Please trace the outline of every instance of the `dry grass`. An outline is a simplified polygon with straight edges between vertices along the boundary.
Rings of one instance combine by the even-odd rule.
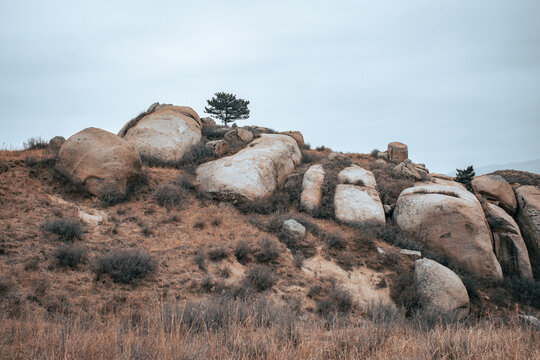
[[[241,301],[225,303],[213,301],[198,303],[164,304],[145,312],[133,312],[128,316],[113,315],[102,320],[80,317],[62,317],[54,319],[22,319],[4,318],[0,323],[0,357],[7,359],[239,359],[437,359],[532,359],[540,356],[538,331],[511,321],[506,323],[492,319],[473,323],[437,324],[428,328],[420,326],[417,322],[378,316],[377,320],[347,319],[334,318],[327,320],[311,317],[302,317],[290,307],[278,308],[263,302],[248,303]]]

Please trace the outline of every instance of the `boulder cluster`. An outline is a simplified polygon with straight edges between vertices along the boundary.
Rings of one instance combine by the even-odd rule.
[[[331,176],[326,165],[343,160],[346,155],[331,153],[322,162],[311,165],[303,175],[299,205],[308,213],[316,213],[322,206],[328,180],[333,178],[333,215],[337,221],[348,224],[373,224],[381,226],[391,223],[415,237],[428,253],[447,262],[478,278],[499,280],[507,276],[529,279],[540,278],[540,190],[533,186],[522,186],[514,189],[502,177],[494,175],[478,176],[471,182],[476,195],[446,175],[429,173],[425,165],[413,163],[408,157],[408,146],[399,142],[390,142],[386,151],[373,153],[379,166],[391,166],[394,172],[415,180],[414,185],[403,190],[394,204],[383,205],[374,173],[350,161]],[[155,103],[145,112],[127,123],[117,135],[97,128],[84,129],[66,140],[55,138],[51,146],[57,153],[56,169],[73,182],[84,186],[90,193],[99,197],[124,197],[141,175],[142,160],[150,158],[164,163],[177,161],[201,141],[204,126],[216,126],[212,118],[202,118],[190,107]],[[208,141],[203,145],[214,157],[198,166],[195,171],[198,186],[203,191],[220,198],[250,201],[271,196],[302,161],[303,135],[297,131],[255,134],[252,127],[216,129],[224,134],[217,140]],[[419,258],[422,254],[404,249],[404,255],[415,257],[415,280],[426,309],[463,318],[468,312],[468,294],[459,277],[448,268],[428,258]],[[300,235],[306,231],[300,224],[290,221],[284,225],[287,231]],[[231,145],[242,143],[244,148],[227,157]]]

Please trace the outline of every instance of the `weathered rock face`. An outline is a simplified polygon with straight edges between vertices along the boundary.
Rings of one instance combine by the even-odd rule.
[[[48,149],[51,154],[56,155],[57,155],[62,145],[65,143],[66,139],[62,136],[54,136],[49,142],[49,144]]]
[[[140,176],[142,164],[139,157],[131,145],[116,135],[101,129],[93,128],[87,128],[69,137],[59,150],[56,166],[57,170],[73,182],[85,186],[90,193],[99,197],[111,196],[118,197],[124,196],[132,184]]]
[[[210,141],[205,144],[205,147],[212,152],[215,156],[219,157],[225,154],[229,149],[229,145],[226,141],[222,140],[217,140],[213,141]]]
[[[200,119],[203,126],[206,125],[216,125],[216,124],[213,118],[209,117],[205,117]]]
[[[372,172],[364,169],[356,164],[354,164],[342,170],[338,175],[338,182],[341,184],[349,184],[365,186],[375,188],[376,186],[376,181],[374,176]]]
[[[376,181],[372,172],[364,169],[356,164],[354,164],[340,171],[338,175],[338,184],[335,192],[334,203],[335,215],[338,220],[351,223],[364,223],[369,222],[381,224],[385,224],[385,211],[376,188]]]
[[[418,235],[418,240],[423,242],[429,251],[444,257],[481,278],[502,279],[502,270],[493,251],[491,234],[482,207],[474,195],[457,185],[424,184],[403,190],[398,199],[393,214],[394,223],[402,229]]]
[[[317,165],[313,165],[305,172],[302,184],[301,203],[302,207],[309,211],[312,211],[316,209],[321,205],[322,197],[322,187],[324,182],[325,174],[324,170],[322,165],[318,164]]]
[[[196,171],[198,181],[204,191],[227,198],[245,198],[251,200],[272,194],[280,183],[290,174],[301,160],[301,153],[294,139],[285,135],[264,134],[259,138],[253,141],[245,148],[233,155],[205,163],[199,166]]]
[[[527,247],[534,276],[536,279],[540,279],[540,190],[534,186],[522,186],[515,190],[518,205],[517,208],[516,219]]]
[[[300,131],[285,131],[279,133],[282,134],[290,136],[294,138],[297,143],[299,147],[304,147],[305,145],[304,137]]]
[[[336,188],[334,202],[335,215],[338,220],[348,223],[377,223],[383,225],[385,224],[385,213],[378,192],[372,187],[359,186],[348,184],[339,184]]]
[[[408,159],[408,149],[407,145],[399,142],[392,142],[388,144],[388,146],[387,151],[389,160],[395,162],[401,162],[407,159]]]
[[[485,208],[487,217],[493,236],[494,250],[503,272],[504,276],[515,276],[527,279],[532,279],[533,277],[529,256],[525,243],[522,237],[518,226],[512,217],[501,208],[491,203],[487,203]]]
[[[423,258],[415,261],[414,276],[418,291],[423,311],[427,312],[431,315],[439,315],[451,318],[461,319],[467,316],[469,312],[469,299],[467,291],[462,281],[453,271],[442,265],[430,259]]]
[[[500,207],[510,214],[514,214],[516,209],[517,203],[513,189],[504,178],[498,175],[483,175],[472,178],[472,186],[475,192],[492,201],[497,202]]]
[[[420,173],[416,167],[409,161],[404,161],[395,166],[393,170],[394,171],[409,176],[419,181],[422,177]]]
[[[226,133],[224,139],[227,141],[232,143],[237,142],[248,142],[252,140],[254,136],[252,132],[246,129],[241,128],[237,128],[235,129],[230,131]]]
[[[145,116],[133,120],[127,123],[118,134],[132,145],[135,150],[143,157],[150,157],[162,161],[174,161],[180,159],[190,148],[201,140],[201,120],[195,111],[189,107],[181,106],[160,105],[151,107]]]

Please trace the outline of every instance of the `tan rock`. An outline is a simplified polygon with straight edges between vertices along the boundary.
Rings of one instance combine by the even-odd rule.
[[[252,141],[254,136],[252,132],[246,129],[242,128],[237,128],[235,129],[230,131],[226,133],[224,139],[229,142],[231,142],[231,143],[240,141],[241,142],[248,142]]]
[[[446,257],[452,262],[481,278],[502,279],[501,267],[493,251],[491,234],[482,207],[474,195],[457,185],[423,184],[403,190],[398,199],[393,214],[394,223],[402,229],[416,235],[418,240],[424,243],[429,252]]]
[[[401,162],[407,159],[408,159],[408,149],[407,145],[404,144],[399,142],[392,142],[388,144],[388,150],[387,148],[388,156],[389,160],[395,162]]]
[[[488,221],[492,232],[493,238],[494,250],[503,272],[504,276],[517,277],[528,279],[532,279],[533,277],[528,251],[518,226],[512,217],[501,208],[491,203],[487,203],[485,208]]]
[[[49,142],[48,151],[53,155],[57,155],[62,145],[65,143],[66,139],[62,136],[54,136]]]
[[[338,175],[338,183],[343,184],[347,184],[360,185],[375,188],[377,184],[374,176],[372,172],[365,169],[355,164],[354,164],[342,170]]]
[[[424,258],[415,261],[414,276],[422,306],[422,310],[432,316],[442,316],[453,319],[463,319],[469,314],[469,299],[467,291],[461,279],[450,269],[430,259]]]
[[[392,169],[396,172],[404,174],[413,178],[419,181],[422,177],[419,171],[418,170],[412,163],[403,161],[396,166]]]
[[[441,179],[442,180],[453,181],[453,178],[447,175],[442,174],[438,173],[432,173],[429,175],[433,178]]]
[[[282,134],[290,136],[294,138],[297,143],[299,147],[303,148],[305,145],[304,139],[302,133],[299,131],[285,131],[279,133]]]
[[[211,151],[215,156],[219,157],[225,154],[226,154],[229,149],[229,145],[226,141],[222,140],[216,140],[214,141],[210,141],[205,144],[205,147]]]
[[[203,126],[208,125],[216,125],[215,120],[213,118],[209,117],[203,117],[205,118],[201,118],[201,122]]]
[[[348,184],[339,184],[336,188],[334,202],[335,215],[337,219],[343,222],[360,224],[365,223],[375,223],[384,225],[386,221],[385,214],[378,192],[372,187],[357,186]]]
[[[489,200],[497,202],[500,207],[501,207],[510,214],[514,214],[517,206],[516,198],[512,188],[504,178],[498,175],[483,175],[472,178],[472,187],[477,194],[481,195]]]
[[[116,135],[101,129],[93,128],[87,128],[68,138],[59,151],[55,168],[73,182],[85,186],[90,193],[99,197],[111,196],[118,197],[123,197],[140,175],[142,165],[139,157],[131,145]]]
[[[301,153],[296,142],[290,136],[273,134],[263,134],[260,138],[256,139],[236,154],[202,164],[196,170],[198,180],[203,190],[221,197],[242,198],[251,200],[261,197],[271,195],[277,188],[301,161]]]
[[[531,264],[534,276],[537,280],[540,279],[540,191],[537,187],[528,185],[530,186],[521,186],[515,190],[518,205],[516,215],[516,221],[520,229],[528,250]]]
[[[324,170],[322,165],[318,164],[317,165],[313,165],[305,172],[302,184],[301,203],[302,207],[309,211],[312,211],[320,207],[322,199],[322,187],[324,182],[325,174]]]
[[[143,157],[147,157],[164,161],[175,161],[181,158],[190,148],[201,140],[201,121],[197,114],[193,109],[183,106],[172,106],[163,104],[150,108],[151,112],[126,124],[118,134],[132,145],[135,150]]]

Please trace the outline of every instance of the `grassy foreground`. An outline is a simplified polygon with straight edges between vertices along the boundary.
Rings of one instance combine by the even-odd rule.
[[[0,357],[7,359],[254,359],[503,359],[536,359],[540,357],[540,336],[537,330],[510,320],[493,319],[471,320],[460,323],[435,322],[428,326],[425,319],[405,319],[389,309],[374,309],[369,320],[356,320],[351,317],[330,316],[325,320],[319,317],[296,313],[288,307],[281,308],[259,301],[250,303],[236,300],[222,302],[185,303],[181,305],[167,305],[142,313],[135,311],[128,315],[115,315],[100,319],[75,317],[40,318],[5,318],[0,321]]]

